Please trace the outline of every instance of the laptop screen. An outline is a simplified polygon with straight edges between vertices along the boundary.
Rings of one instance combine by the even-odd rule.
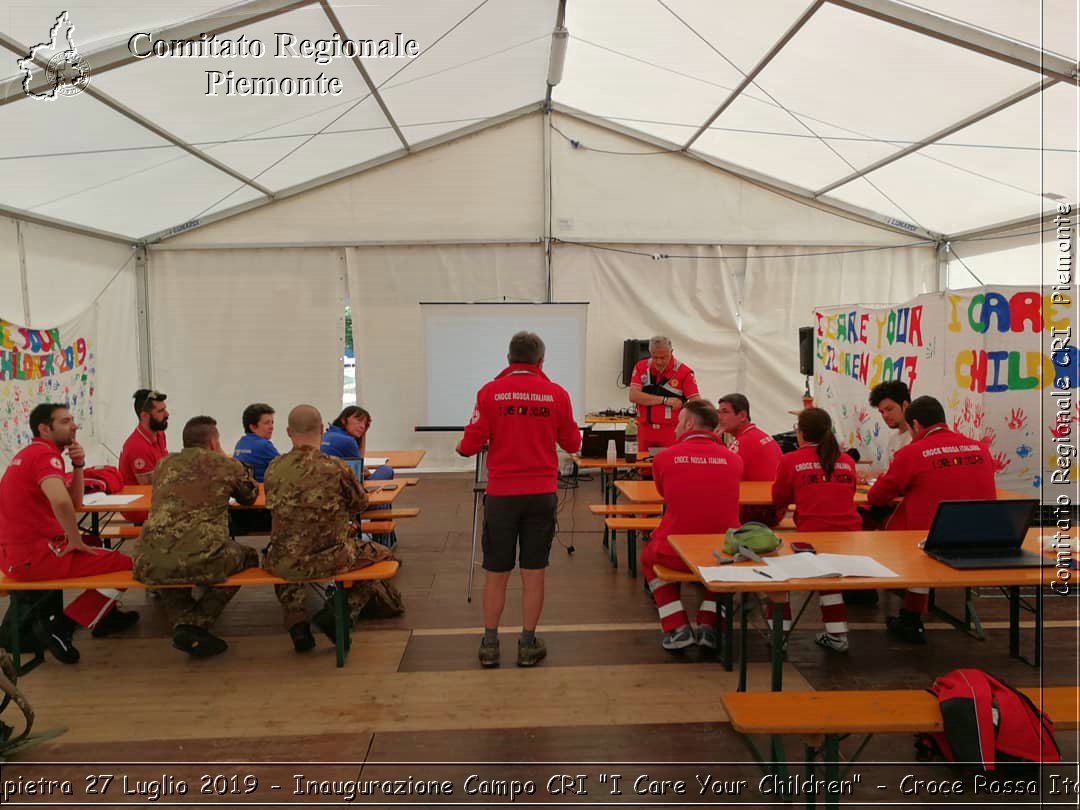
[[[359,480],[363,482],[364,463],[362,458],[353,458],[351,459],[347,458],[343,459],[353,471]]]
[[[1036,500],[989,500],[983,501],[945,501],[940,503],[924,547],[926,551],[951,552],[966,552],[1018,550],[1032,521],[1037,504]]]

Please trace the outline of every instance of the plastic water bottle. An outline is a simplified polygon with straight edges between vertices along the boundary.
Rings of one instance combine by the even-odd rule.
[[[632,462],[636,461],[638,454],[638,428],[636,420],[631,420],[627,426],[625,437],[625,457],[628,462]]]
[[[612,465],[616,464],[617,460],[617,454],[616,443],[614,439],[609,439],[606,454],[606,460],[607,464]]]

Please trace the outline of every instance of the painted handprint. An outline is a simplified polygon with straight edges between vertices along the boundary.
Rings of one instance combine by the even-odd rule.
[[[981,427],[985,417],[985,411],[982,406],[976,406],[974,410],[974,427],[977,429]]]
[[[993,462],[995,474],[1000,473],[1008,467],[1011,461],[1006,455],[1004,451],[1003,451],[991,457]]]
[[[1028,420],[1023,408],[1014,408],[1011,412],[1008,422],[1009,429],[1014,430],[1018,430],[1023,429],[1026,425]]]

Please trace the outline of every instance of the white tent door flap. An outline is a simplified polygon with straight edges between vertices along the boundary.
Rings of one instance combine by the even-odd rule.
[[[511,336],[520,331],[536,332],[546,344],[544,373],[569,392],[576,418],[583,417],[585,399],[587,303],[422,303],[426,351],[427,417],[429,425],[460,426],[467,423],[473,411],[477,391],[507,365],[507,353]]]

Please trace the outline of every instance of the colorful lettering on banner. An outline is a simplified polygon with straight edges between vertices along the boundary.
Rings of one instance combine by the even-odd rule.
[[[832,414],[841,441],[875,463],[884,459],[882,449],[891,434],[866,404],[868,390],[881,381],[899,379],[910,384],[913,396],[931,394],[945,405],[949,426],[987,448],[993,461],[1000,487],[1037,494],[1056,476],[1077,475],[1078,464],[1070,463],[1064,473],[1059,451],[1061,430],[1080,431],[1080,407],[1059,414],[1061,423],[1047,424],[1061,402],[1076,404],[1080,387],[1080,345],[1072,312],[1077,298],[1076,288],[992,286],[924,295],[900,305],[888,307],[849,306],[817,310],[817,351],[815,363],[815,400]]]
[[[70,325],[41,330],[24,327],[0,319],[0,469],[4,466],[17,451],[31,441],[29,414],[41,401],[68,404],[82,430],[81,437],[91,435],[96,372],[96,364],[88,333],[92,331],[94,318],[91,314]]]

